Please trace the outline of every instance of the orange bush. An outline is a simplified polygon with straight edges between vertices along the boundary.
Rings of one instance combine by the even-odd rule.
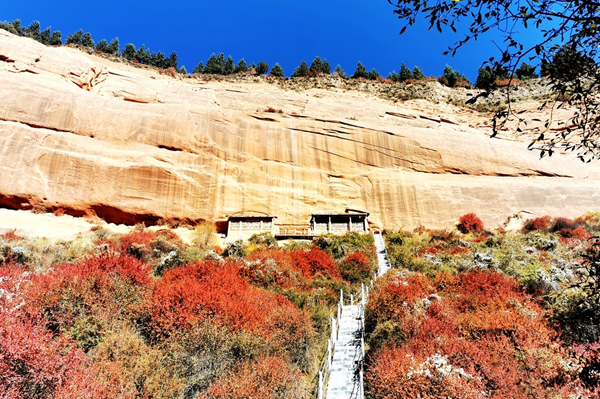
[[[213,260],[168,270],[162,279],[158,281],[152,294],[148,305],[151,318],[151,325],[157,337],[169,336],[181,330],[189,330],[204,320],[226,326],[234,331],[246,331],[255,333],[267,339],[273,338],[306,341],[312,333],[312,323],[308,314],[299,310],[289,301],[283,297],[252,286],[238,274],[238,265],[232,263],[222,264]],[[278,335],[283,329],[294,332],[286,338]]]
[[[480,397],[482,392],[491,397],[526,398],[534,391],[537,397],[550,397],[568,392],[573,393],[570,376],[561,365],[566,360],[554,341],[556,333],[546,325],[541,308],[521,292],[515,280],[494,272],[474,271],[455,276],[439,272],[434,282],[421,275],[414,275],[406,280],[385,277],[372,292],[366,312],[368,323],[394,321],[404,333],[406,341],[391,343],[374,352],[368,360],[365,378],[369,394],[375,398],[402,398],[424,396],[431,398],[462,397]],[[374,329],[367,323],[367,331]]]
[[[467,247],[455,246],[448,250],[448,254],[455,256],[453,255],[465,254],[469,251]]]
[[[106,255],[84,259],[74,264],[62,264],[46,273],[31,276],[31,283],[24,286],[25,310],[30,314],[41,314],[48,328],[55,332],[68,330],[80,319],[87,329],[93,321],[101,324],[111,322],[121,317],[129,317],[140,310],[146,290],[152,284],[148,269],[136,258],[111,255]],[[86,321],[86,317],[93,318]]]
[[[267,398],[284,398],[288,399],[304,398],[307,393],[300,371],[278,357],[267,357],[255,363],[246,361],[240,364],[233,373],[228,373],[210,386],[206,392],[198,397],[202,399]]]
[[[152,249],[150,243],[155,237],[154,233],[146,232],[133,232],[128,234],[127,234],[120,237],[121,248],[121,252],[125,255],[130,255],[142,260],[148,257],[151,253]]]
[[[306,280],[301,273],[293,268],[293,261],[290,253],[277,249],[266,249],[268,250],[256,251],[252,253],[247,261],[239,262],[240,274],[248,281],[254,284],[266,287],[273,285],[281,288],[302,287],[306,286]]]
[[[516,86],[523,85],[524,83],[524,81],[514,78],[510,79],[495,80],[495,85],[502,87],[505,86],[511,85]]]
[[[76,348],[67,340],[61,337],[54,339],[51,333],[29,319],[21,319],[14,313],[0,308],[0,395],[5,399],[44,398],[114,398],[117,394],[93,379],[97,371],[87,364],[85,354],[80,350]]]
[[[525,231],[532,231],[541,230],[546,231],[549,229],[551,220],[550,216],[542,216],[544,217],[540,217],[532,219],[527,220],[524,224],[523,229]]]
[[[419,274],[412,275],[407,279],[402,279],[390,274],[381,280],[382,282],[371,291],[369,297],[369,305],[365,311],[365,319],[367,330],[372,330],[376,324],[389,320],[402,323],[405,317],[409,315],[410,311],[410,307],[414,305],[416,301],[425,298],[434,293],[434,288],[429,279],[423,275]]]
[[[555,218],[550,229],[550,231],[556,233],[556,232],[560,233],[561,230],[573,230],[579,227],[578,223],[570,219],[562,217],[558,217],[560,218]]]
[[[347,254],[341,263],[340,267],[343,278],[351,282],[359,282],[370,277],[372,265],[371,260],[365,254],[358,252],[354,252]]]
[[[481,233],[484,229],[484,225],[480,218],[478,218],[474,213],[470,213],[464,215],[459,218],[459,222],[457,226],[458,230],[464,234],[471,233]]]
[[[558,232],[561,237],[582,240],[586,240],[592,237],[593,236],[584,229],[585,228],[579,227],[578,228],[572,229],[566,228],[562,229]]]
[[[305,278],[313,278],[317,273],[333,279],[341,279],[341,274],[339,269],[335,262],[332,260],[331,256],[322,250],[312,246],[308,251],[302,250],[296,250],[289,253],[292,259],[292,267],[300,272]]]
[[[0,238],[2,238],[8,240],[16,240],[20,239],[20,237],[12,231],[8,231],[8,232],[1,234],[0,233]]]
[[[422,256],[426,254],[435,255],[439,253],[439,251],[437,248],[433,247],[427,247],[425,248],[421,248],[418,252],[417,256]]]

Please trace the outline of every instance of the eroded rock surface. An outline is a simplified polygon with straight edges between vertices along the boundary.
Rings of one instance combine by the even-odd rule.
[[[585,164],[563,155],[541,160],[518,139],[490,139],[487,116],[447,104],[418,100],[396,103],[358,91],[347,91],[334,87],[301,91],[285,90],[267,82],[224,82],[174,78],[145,69],[114,62],[67,47],[53,48],[0,31],[0,206],[25,210],[35,204],[52,209],[62,207],[73,215],[96,214],[109,222],[151,222],[159,218],[216,219],[238,212],[261,212],[277,215],[281,224],[307,223],[312,211],[356,209],[371,211],[370,221],[382,228],[451,226],[463,213],[477,212],[489,226],[496,226],[518,211],[571,217],[600,208],[600,164]],[[282,113],[265,112],[270,107]]]

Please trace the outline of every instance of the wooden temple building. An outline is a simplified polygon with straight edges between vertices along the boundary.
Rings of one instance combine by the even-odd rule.
[[[369,212],[347,209],[343,213],[319,211],[312,214],[309,224],[302,226],[288,227],[275,225],[276,216],[268,215],[238,215],[228,216],[227,223],[227,241],[246,240],[255,234],[269,233],[279,240],[286,239],[294,239],[311,240],[323,234],[338,234],[342,235],[351,232],[359,232],[363,233],[369,231],[368,219]]]

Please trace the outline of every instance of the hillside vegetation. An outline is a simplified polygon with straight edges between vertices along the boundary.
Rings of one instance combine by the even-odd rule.
[[[0,236],[0,364],[2,397],[10,398],[315,398],[316,375],[325,358],[326,343],[340,290],[357,293],[361,283],[369,283],[375,269],[374,243],[371,235],[323,236],[310,244],[291,242],[280,248],[270,235],[256,235],[247,243],[233,242],[224,249],[213,246],[211,225],[196,227],[194,245],[184,244],[169,228],[151,232],[142,226],[123,236],[98,229],[67,243],[25,238],[9,233]],[[575,220],[546,217],[526,221],[523,232],[487,231],[476,214],[462,216],[456,230],[438,231],[421,228],[411,232],[384,232],[393,269],[373,286],[366,310],[366,397],[371,398],[505,398],[597,397],[600,367],[598,266],[600,262],[600,243],[592,237],[600,232],[600,214],[588,214]]]
[[[488,232],[474,214],[463,216],[457,226],[462,232],[419,229],[413,232],[388,232],[385,236],[391,261],[396,268],[374,286],[366,311],[366,327],[368,351],[366,366],[367,396],[373,398],[484,398],[547,398],[568,397],[587,398],[598,397],[600,377],[600,349],[599,336],[600,308],[598,280],[600,242],[591,236],[600,232],[600,214],[588,214],[575,220],[545,217],[526,221],[522,233]]]
[[[314,396],[316,371],[320,368],[330,331],[330,318],[334,313],[340,289],[354,291],[373,274],[374,260],[372,236],[321,237],[313,246],[296,244],[279,250],[270,236],[256,236],[249,244],[233,243],[224,250],[210,246],[210,229],[198,228],[196,244],[188,246],[169,230],[150,231],[140,228],[127,235],[111,235],[101,229],[70,242],[23,239],[10,232],[0,237],[0,376],[0,396],[7,398],[298,398]]]

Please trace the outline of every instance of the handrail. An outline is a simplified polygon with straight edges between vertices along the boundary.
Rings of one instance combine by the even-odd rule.
[[[338,303],[337,318],[331,316],[331,337],[328,341],[328,347],[326,357],[322,362],[322,366],[319,371],[318,375],[319,381],[317,395],[318,399],[324,399],[331,371],[331,364],[339,334],[339,322],[342,316],[344,303],[344,293],[342,289],[340,291],[340,299]],[[379,259],[379,253],[377,253],[377,270],[368,286],[361,284],[360,291],[356,292],[356,299],[360,299],[357,303],[359,311],[360,328],[361,336],[361,357],[359,375],[359,386],[358,399],[364,399],[364,371],[365,341],[365,307],[369,298],[369,291],[376,279],[382,276]],[[354,292],[350,292],[350,304],[354,306]],[[384,242],[384,251],[383,256],[390,262]]]

